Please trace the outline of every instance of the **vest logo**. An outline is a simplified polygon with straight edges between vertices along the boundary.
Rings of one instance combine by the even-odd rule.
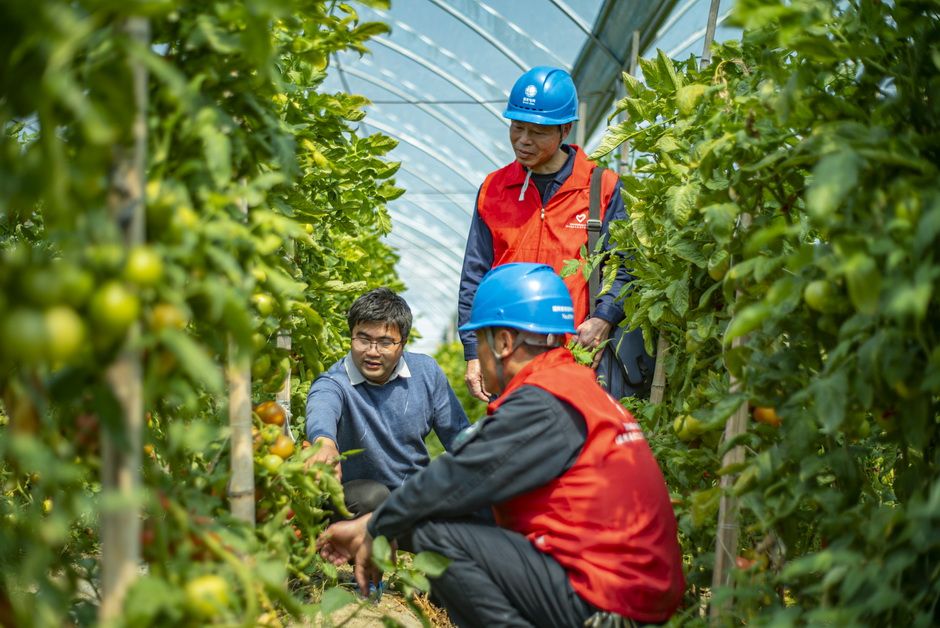
[[[575,220],[576,221],[567,223],[565,226],[566,229],[585,229],[588,227],[584,224],[587,218],[587,213],[581,213],[574,216]]]
[[[640,427],[636,424],[623,422],[622,425],[624,431],[618,434],[615,438],[614,443],[618,446],[622,446],[632,442],[645,441],[645,438]]]
[[[527,105],[535,105],[536,103],[535,98],[538,93],[538,91],[535,85],[530,84],[525,88],[524,93],[523,103]]]

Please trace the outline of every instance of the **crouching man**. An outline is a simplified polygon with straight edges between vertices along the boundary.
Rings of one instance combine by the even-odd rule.
[[[476,331],[482,373],[487,390],[500,394],[488,407],[488,416],[460,435],[452,453],[441,456],[397,488],[373,514],[331,525],[320,538],[321,556],[338,564],[354,558],[357,580],[363,592],[378,575],[371,563],[372,539],[382,534],[410,551],[436,551],[453,561],[442,576],[432,580],[432,594],[458,626],[579,626],[598,613],[610,613],[642,624],[666,621],[680,604],[684,583],[674,515],[662,474],[635,419],[597,384],[592,370],[577,364],[564,343],[565,334],[574,334],[572,300],[561,278],[547,265],[522,263],[499,266],[486,274],[474,298],[469,322],[460,329]],[[472,514],[488,506],[494,511],[496,526],[473,518]]]
[[[343,484],[346,506],[356,516],[372,511],[396,488],[431,461],[424,440],[433,429],[446,450],[452,450],[455,437],[470,424],[442,369],[431,356],[405,351],[413,320],[412,312],[404,299],[384,286],[365,293],[354,302],[347,315],[350,338],[350,352],[316,379],[311,386],[306,405],[306,436],[320,447],[307,464],[319,462],[334,465],[337,477]],[[340,462],[340,451],[365,450]]]

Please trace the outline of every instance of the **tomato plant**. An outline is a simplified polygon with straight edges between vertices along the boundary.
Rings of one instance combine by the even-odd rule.
[[[251,529],[228,514],[227,394],[223,369],[233,349],[270,364],[253,389],[256,402],[292,373],[292,429],[302,425],[302,403],[311,379],[343,353],[346,308],[361,291],[381,285],[401,286],[394,273],[395,254],[382,240],[392,226],[384,203],[401,193],[392,180],[398,166],[385,158],[396,142],[380,135],[365,136],[352,127],[363,115],[364,98],[319,90],[330,54],[348,47],[365,53],[368,39],[388,28],[360,20],[353,5],[304,1],[209,4],[172,1],[107,5],[90,1],[52,0],[36,6],[5,2],[0,9],[0,50],[7,61],[0,71],[0,507],[0,624],[93,624],[97,601],[79,593],[85,582],[98,584],[98,514],[111,495],[102,496],[100,438],[122,446],[130,441],[108,371],[127,339],[142,356],[143,403],[147,411],[143,442],[144,559],[149,569],[128,592],[123,620],[134,625],[248,621],[283,613],[310,614],[308,590],[285,585],[308,582],[321,565],[312,540],[325,523],[328,509],[342,513],[342,491],[329,468],[304,469],[313,447],[297,452],[283,441],[262,442],[256,473],[258,523]],[[116,156],[126,151],[134,120],[132,68],[146,68],[145,244],[125,249]],[[133,40],[125,26],[132,16],[148,20],[150,45]],[[294,352],[274,347],[279,330],[292,335]],[[283,522],[290,510],[300,538]]]
[[[940,33],[937,2],[738,1],[732,18],[745,29],[743,39],[715,46],[712,64],[700,70],[696,59],[672,61],[663,54],[640,62],[643,79],[626,76],[627,96],[618,105],[628,120],[609,129],[599,153],[606,153],[629,139],[634,173],[622,178],[629,220],[611,227],[611,237],[638,279],[624,295],[628,326],[642,328],[651,350],[660,333],[669,343],[664,404],[630,402],[643,424],[674,494],[687,563],[689,610],[676,621],[695,623],[704,590],[715,604],[730,599],[727,621],[856,624],[932,623],[940,580],[928,567],[940,556],[936,503],[940,496],[937,400],[940,396],[940,329],[937,324],[940,237],[940,96],[940,69],[934,49]],[[741,542],[766,569],[747,567],[733,578],[734,589],[710,590],[720,475],[735,478],[728,493],[739,497]],[[730,446],[680,440],[672,428],[676,417],[692,413],[707,427],[721,427],[745,400],[761,408],[735,443],[747,451],[744,464],[720,469],[720,455]]]

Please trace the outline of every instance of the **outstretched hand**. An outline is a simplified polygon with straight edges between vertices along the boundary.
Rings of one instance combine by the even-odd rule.
[[[605,340],[609,337],[612,327],[611,323],[599,318],[588,318],[578,326],[574,337],[574,341],[581,346],[592,350],[596,348]],[[595,354],[592,368],[596,369],[600,362],[602,355],[602,351],[597,351]]]
[[[316,438],[314,443],[320,443],[320,448],[305,462],[305,469],[310,469],[316,463],[322,463],[333,466],[337,480],[342,481],[342,470],[340,462],[340,455],[334,441],[326,437],[321,437]]]
[[[371,517],[370,513],[356,519],[336,522],[329,526],[317,539],[317,547],[322,558],[338,566],[353,560],[355,578],[361,592],[364,596],[368,595],[370,582],[376,585],[381,581],[382,572],[372,562],[372,538],[367,529],[367,524]]]

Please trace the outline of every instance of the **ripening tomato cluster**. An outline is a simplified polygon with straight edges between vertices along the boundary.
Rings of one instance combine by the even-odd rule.
[[[284,433],[283,427],[287,419],[285,410],[277,401],[267,401],[255,406],[254,413],[257,419],[252,429],[255,463],[265,470],[268,474],[276,474],[281,465],[294,453],[295,448],[293,440]]]
[[[254,424],[252,428],[255,471],[256,521],[261,524],[282,518],[285,523],[289,523],[293,539],[304,544],[310,552],[315,548],[311,542],[319,530],[324,528],[331,512],[347,514],[342,487],[331,467],[322,463],[308,463],[316,449],[305,440],[299,450],[283,428],[287,418],[285,410],[277,401],[266,401],[254,406]]]

